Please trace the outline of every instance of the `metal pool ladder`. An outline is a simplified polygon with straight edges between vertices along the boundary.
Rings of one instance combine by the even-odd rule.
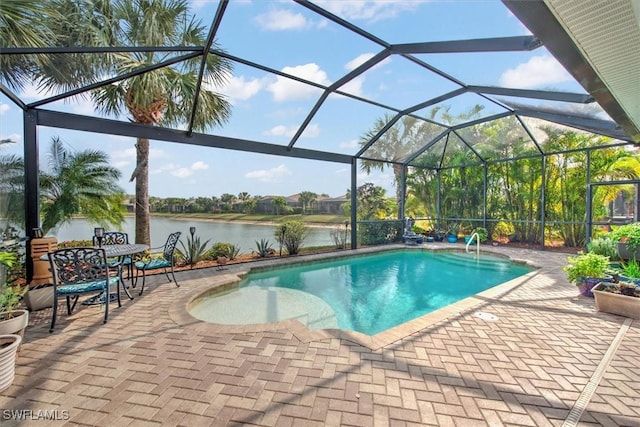
[[[475,236],[476,239],[477,254],[479,257],[480,245],[480,241],[479,236],[477,232],[474,232],[470,237],[469,241],[467,242],[466,247],[465,249],[468,254],[469,250],[469,247],[472,243]]]

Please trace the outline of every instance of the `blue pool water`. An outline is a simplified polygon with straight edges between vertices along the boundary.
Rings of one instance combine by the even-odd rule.
[[[247,309],[243,317],[249,319],[246,323],[268,322],[288,318],[298,318],[312,328],[336,327],[373,335],[448,305],[531,271],[529,267],[518,265],[500,257],[453,252],[427,252],[411,250],[386,252],[362,256],[343,258],[249,274],[241,283],[239,288],[209,299],[220,303],[217,309],[202,303],[190,310],[194,317],[221,323],[220,319],[211,319],[206,313],[217,312],[217,316],[226,316],[223,306],[237,315],[238,310]],[[315,308],[321,311],[312,320],[307,313]],[[234,297],[238,305],[234,307]],[[289,309],[294,310],[287,316]]]

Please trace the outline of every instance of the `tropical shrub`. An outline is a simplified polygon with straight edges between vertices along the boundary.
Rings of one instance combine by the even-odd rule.
[[[479,241],[482,242],[486,241],[488,238],[488,233],[486,228],[482,227],[476,227],[472,232],[471,234],[477,233]]]
[[[56,245],[60,249],[67,248],[86,247],[93,246],[93,242],[94,241],[86,239],[88,240],[71,240],[60,242]]]
[[[0,319],[6,319],[10,318],[10,312],[17,309],[21,299],[28,290],[27,286],[22,287],[18,284],[14,282],[13,269],[18,265],[18,257],[15,253],[8,251],[2,251],[0,254],[0,266],[3,270],[2,276],[6,273],[6,282],[3,276],[0,285]]]
[[[617,242],[621,242],[625,243],[627,249],[632,253],[640,246],[640,222],[631,223],[619,226],[612,230],[610,234],[613,241],[617,243]]]
[[[621,266],[625,276],[629,278],[636,279],[640,279],[640,263],[635,258],[631,258],[626,262],[622,262]]]
[[[187,236],[187,244],[185,245],[181,239],[180,242],[181,249],[176,250],[178,258],[184,260],[184,262],[192,267],[200,261],[204,259],[207,252],[206,247],[210,240],[207,240],[203,243],[201,243],[200,237],[194,235],[192,236]]]
[[[302,221],[294,220],[287,221],[277,226],[275,232],[276,241],[283,247],[285,247],[287,251],[290,255],[297,254],[308,233],[306,227]]]
[[[588,252],[606,256],[611,260],[614,261],[618,259],[617,249],[616,242],[606,235],[601,237],[593,238],[587,245]]]
[[[576,285],[582,278],[591,277],[604,277],[609,266],[609,258],[605,256],[593,253],[582,253],[574,257],[567,257],[568,264],[563,269],[567,275],[568,280]]]
[[[226,257],[230,259],[235,259],[239,252],[240,248],[235,245],[231,243],[223,242],[215,242],[212,246],[207,252],[204,259],[214,260],[220,257]]]
[[[362,221],[358,222],[358,235],[360,244],[365,245],[374,245],[401,242],[404,228],[404,224],[402,220],[381,220],[379,221]]]
[[[342,226],[337,226],[330,231],[330,236],[336,247],[340,249],[345,249],[348,241],[349,233],[348,222],[346,222],[344,227]]]
[[[260,257],[266,257],[271,250],[272,249],[271,244],[268,239],[263,238],[259,241],[255,241],[257,249],[256,254],[257,252]]]
[[[227,244],[226,252],[222,255],[228,258],[229,260],[233,260],[236,258],[240,251],[240,247],[234,244],[229,244],[228,246]]]
[[[222,242],[217,242],[212,245],[212,247],[208,250],[207,254],[207,258],[210,259],[215,259],[219,256],[225,255],[223,254],[226,253],[227,247],[230,243]]]

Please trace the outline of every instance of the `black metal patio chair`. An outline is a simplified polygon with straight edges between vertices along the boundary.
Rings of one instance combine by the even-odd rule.
[[[110,296],[109,291],[112,286],[116,287],[118,306],[121,307],[120,293],[121,269],[110,270],[104,249],[89,247],[61,249],[48,253],[53,280],[53,306],[51,324],[49,332],[53,332],[55,325],[57,314],[58,301],[60,297],[66,297],[68,315],[72,314],[80,295],[92,293],[98,295],[103,294],[100,305],[104,304],[104,319],[103,323],[107,323],[108,317]]]
[[[146,279],[147,271],[162,269],[170,283],[172,280],[178,288],[179,286],[174,273],[174,254],[181,232],[176,232],[170,234],[164,246],[149,249],[149,253],[145,259],[135,262],[135,266],[137,271],[142,271],[142,284],[139,296],[143,294]],[[138,274],[136,271],[136,281]],[[171,273],[171,277],[169,277],[169,272]]]

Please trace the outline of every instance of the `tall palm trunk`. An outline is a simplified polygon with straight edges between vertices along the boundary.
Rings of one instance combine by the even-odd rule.
[[[150,245],[149,187],[148,176],[149,140],[145,138],[139,138],[136,145],[137,165],[135,173],[136,185],[135,183],[136,197],[136,202],[135,215],[136,219],[135,236],[135,243]]]

